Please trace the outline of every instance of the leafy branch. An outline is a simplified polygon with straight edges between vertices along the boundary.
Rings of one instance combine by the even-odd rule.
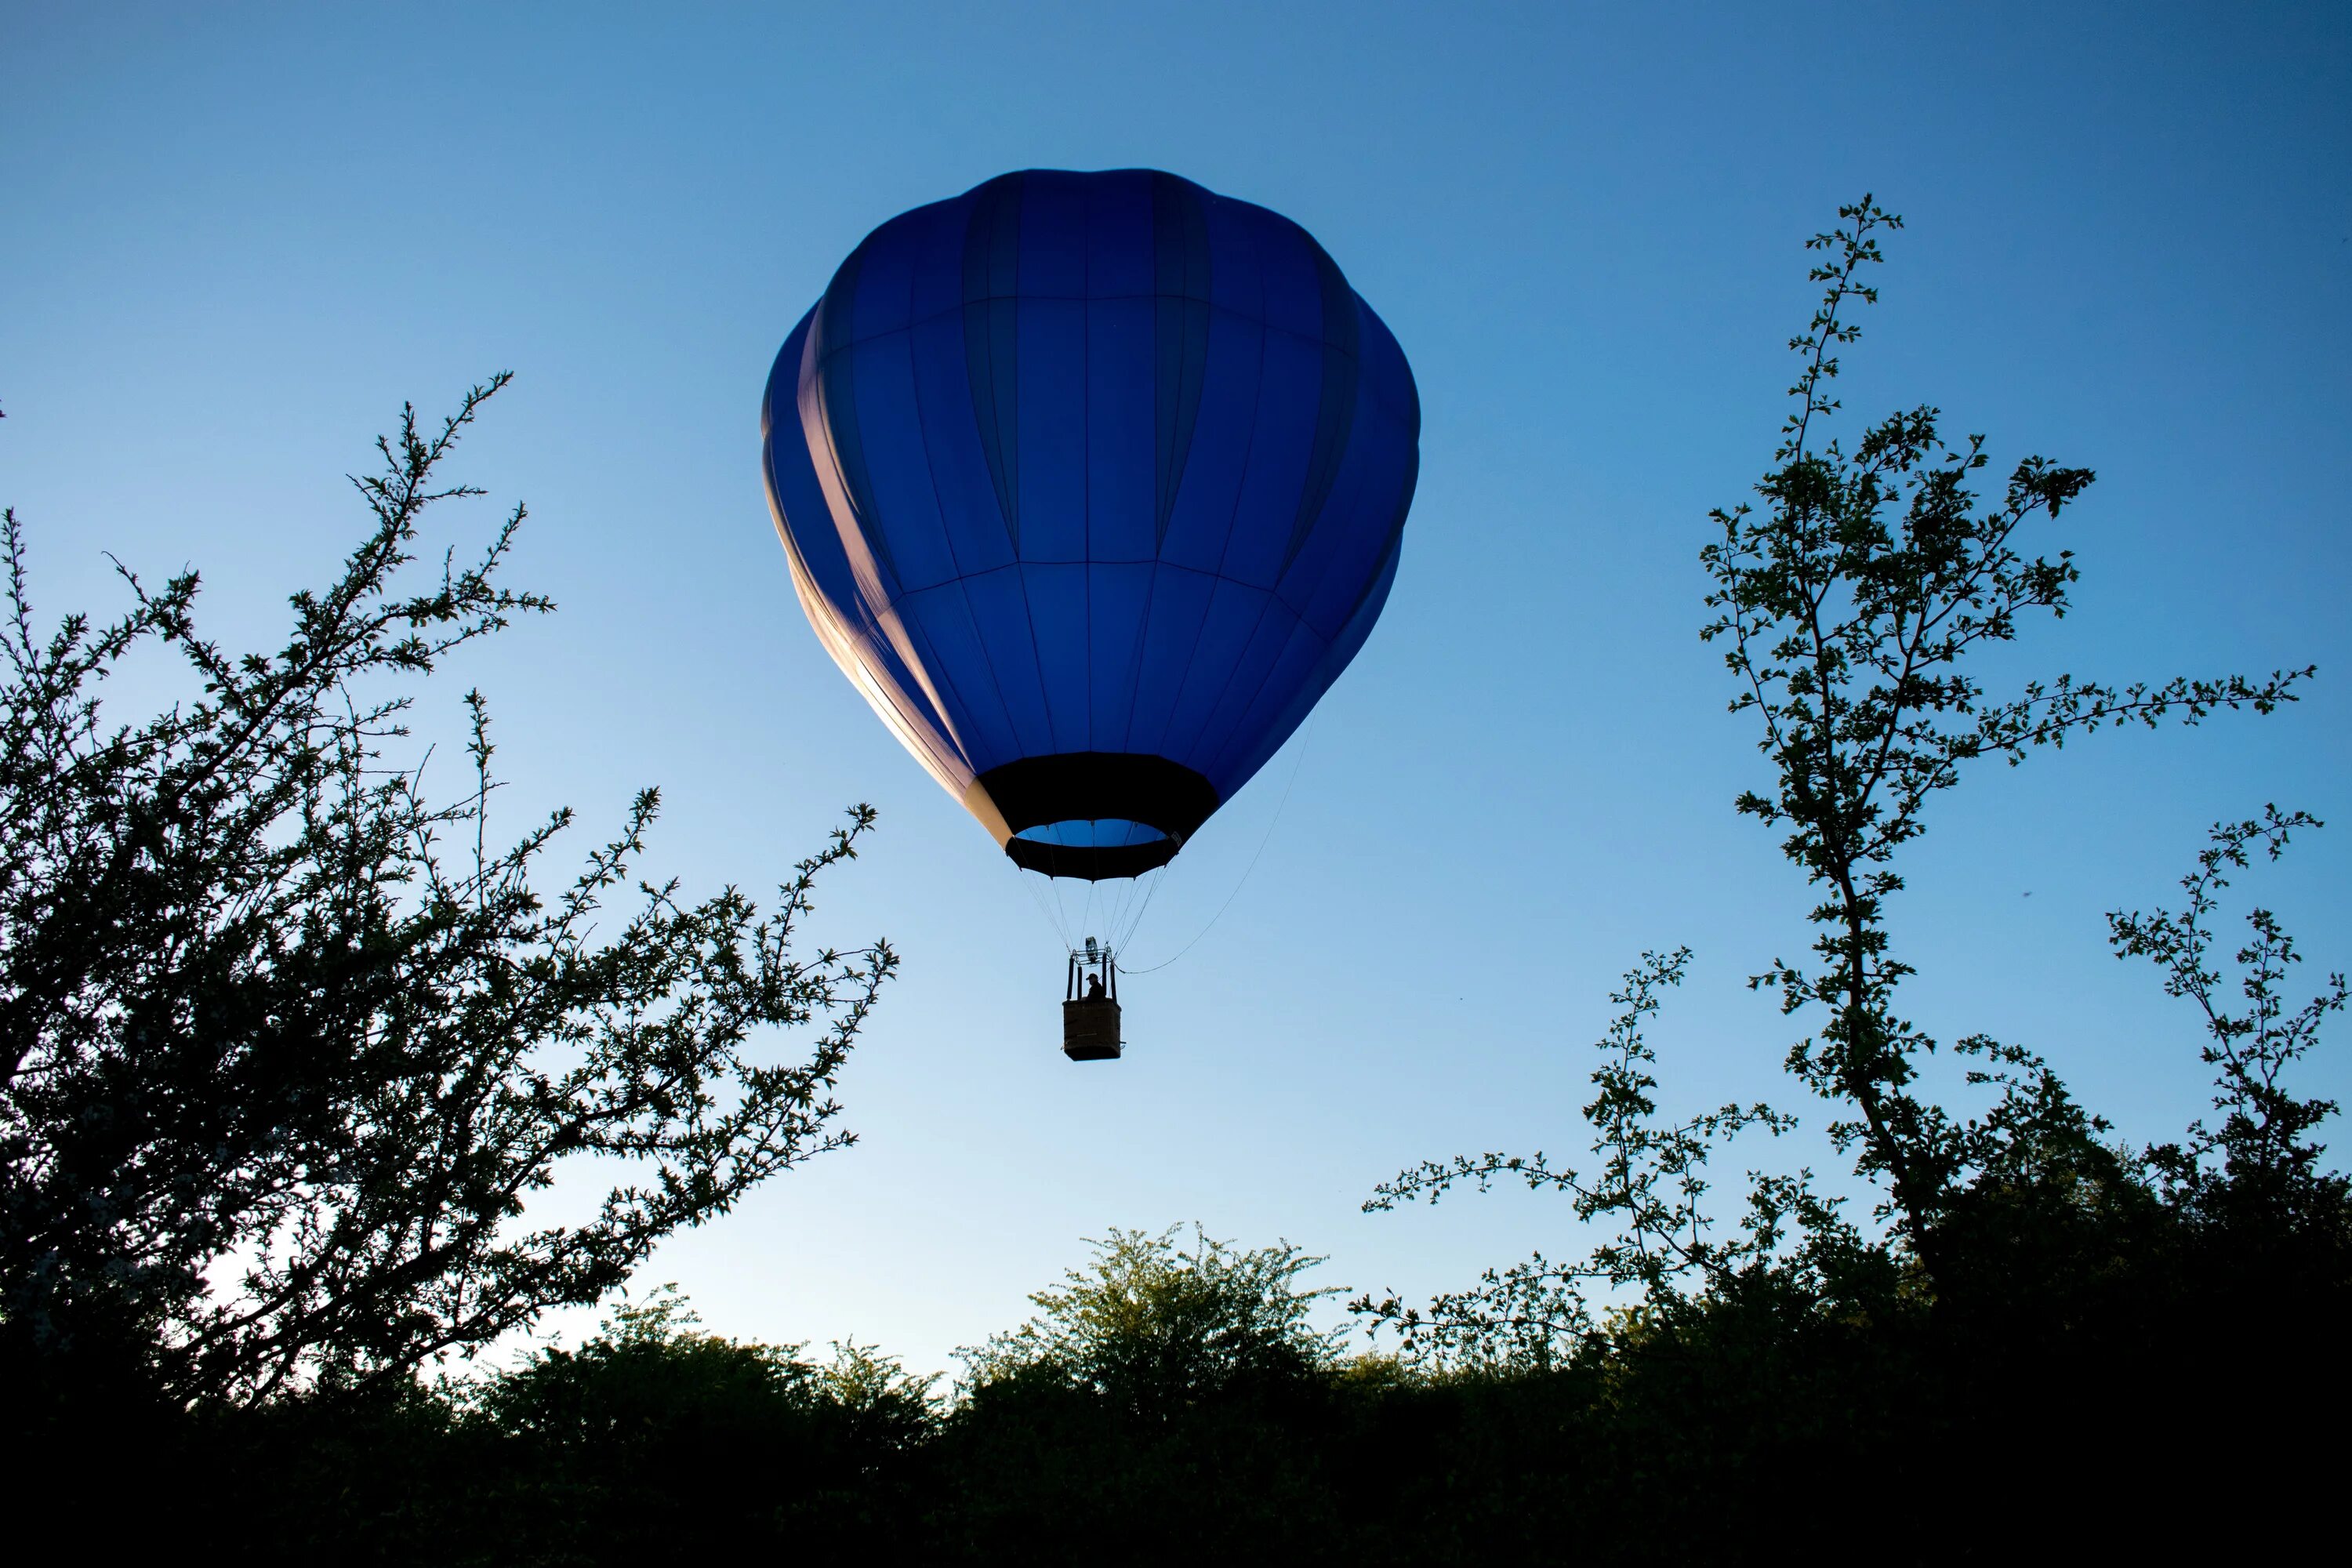
[[[1691,954],[1685,946],[1667,955],[1646,951],[1609,999],[1622,1009],[1594,1047],[1604,1058],[1590,1078],[1597,1091],[1580,1113],[1594,1131],[1598,1172],[1590,1179],[1538,1152],[1529,1157],[1496,1152],[1424,1163],[1376,1187],[1363,1211],[1380,1213],[1416,1200],[1433,1204],[1459,1185],[1485,1193],[1498,1180],[1568,1194],[1580,1224],[1614,1217],[1620,1231],[1578,1263],[1556,1263],[1538,1253],[1521,1264],[1486,1271],[1474,1289],[1440,1294],[1424,1309],[1407,1305],[1395,1295],[1360,1297],[1349,1304],[1376,1334],[1384,1327],[1397,1332],[1407,1350],[1445,1359],[1548,1362],[1601,1334],[1590,1294],[1637,1287],[1643,1303],[1661,1307],[1677,1297],[1686,1278],[1713,1286],[1778,1247],[1783,1219],[1810,1200],[1800,1177],[1751,1188],[1749,1225],[1728,1242],[1710,1239],[1705,1171],[1711,1149],[1754,1127],[1780,1135],[1795,1121],[1763,1105],[1728,1104],[1669,1125],[1656,1121],[1654,1055],[1642,1026],[1659,1011],[1661,990],[1681,984]]]
[[[1789,1054],[1789,1067],[1818,1092],[1853,1106],[1857,1117],[1832,1124],[1842,1146],[1860,1145],[1859,1168],[1890,1182],[1889,1213],[1925,1267],[1935,1272],[1934,1222],[1948,1200],[1955,1167],[1937,1152],[1945,1126],[1911,1091],[1916,1057],[1937,1042],[1895,1013],[1895,991],[1912,968],[1891,952],[1885,903],[1905,883],[1891,863],[1899,848],[1924,831],[1927,802],[1957,783],[1966,763],[1993,754],[2018,764],[2031,750],[2120,723],[2199,722],[2220,710],[2274,710],[2314,669],[2117,684],[2063,675],[1997,699],[1963,666],[1982,647],[2011,641],[2028,613],[2063,617],[2077,572],[2070,551],[2027,555],[2019,537],[2035,520],[2056,517],[2092,484],[2094,474],[2032,456],[2014,466],[1994,503],[1981,506],[1974,477],[1990,465],[1981,435],[1947,442],[1932,405],[1895,413],[1867,429],[1853,452],[1817,440],[1817,426],[1837,411],[1838,351],[1861,336],[1849,309],[1878,300],[1862,274],[1883,260],[1877,237],[1902,224],[1867,197],[1839,211],[1843,225],[1807,242],[1822,258],[1808,276],[1827,287],[1806,332],[1790,342],[1804,362],[1772,468],[1757,488],[1764,504],[1713,511],[1719,536],[1701,552],[1711,583],[1702,639],[1720,642],[1738,688],[1730,710],[1757,716],[1776,785],[1739,795],[1738,810],[1786,831],[1782,849],[1824,893],[1810,916],[1819,930],[1812,965],[1776,961],[1751,984],[1779,991],[1785,1014],[1822,1007],[1824,1023]]]
[[[488,703],[467,692],[471,788],[446,805],[426,799],[419,766],[390,763],[418,681],[457,649],[552,603],[499,580],[526,511],[518,505],[466,564],[451,546],[410,585],[429,510],[480,493],[439,474],[505,374],[473,388],[436,427],[404,407],[375,472],[352,479],[373,524],[329,585],[291,595],[292,630],[276,653],[232,655],[196,631],[194,572],[152,589],[118,563],[131,606],[103,627],[70,615],[46,639],[36,633],[20,524],[5,514],[5,713],[0,738],[0,1330],[42,1354],[132,1358],[173,1398],[256,1400],[298,1384],[375,1382],[614,1288],[669,1231],[714,1217],[776,1171],[848,1142],[831,1089],[898,959],[887,943],[801,956],[794,944],[821,875],[854,857],[874,813],[860,805],[762,910],[731,886],[699,900],[632,877],[660,805],[648,789],[571,883],[542,898],[531,872],[573,816],[561,810],[501,850],[487,832],[495,781]],[[120,661],[148,643],[175,649],[194,682],[190,697],[142,721],[110,726],[99,694]],[[590,1221],[532,1226],[527,1207],[565,1165],[590,1163],[614,1180]],[[814,1037],[797,1058],[767,1058],[764,1033],[809,1026]],[[635,906],[617,931],[598,926],[614,899]]]

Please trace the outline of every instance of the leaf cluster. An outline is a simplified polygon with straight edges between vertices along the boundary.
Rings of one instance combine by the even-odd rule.
[[[2326,1016],[2344,1010],[2347,998],[2346,974],[2331,972],[2319,990],[2292,1007],[2285,983],[2303,956],[2273,911],[2257,905],[2245,917],[2250,934],[2233,954],[2242,1009],[2230,1006],[2214,954],[2212,921],[2231,868],[2246,868],[2252,848],[2277,860],[2296,831],[2323,826],[2315,816],[2266,805],[2261,817],[2215,824],[2196,868],[2180,880],[2189,900],[2181,910],[2109,914],[2110,938],[2118,959],[2146,958],[2160,968],[2167,994],[2194,1002],[2205,1024],[2201,1059],[2216,1070],[2215,1128],[2196,1121],[2183,1140],[2149,1148],[2146,1157],[2176,1201],[2201,1211],[2250,1209],[2269,1224],[2291,1223],[2295,1215],[2343,1209],[2348,1190],[2344,1177],[2319,1166],[2326,1147],[2313,1132],[2339,1109],[2332,1099],[2297,1096],[2285,1083],[2286,1071],[2313,1049]]]
[[[975,1399],[1023,1384],[1072,1387],[1101,1396],[1126,1413],[1154,1417],[1240,1388],[1293,1380],[1329,1365],[1344,1331],[1317,1331],[1308,1321],[1315,1301],[1341,1292],[1336,1288],[1306,1288],[1300,1277],[1325,1260],[1286,1242],[1257,1248],[1238,1248],[1193,1225],[1189,1247],[1180,1240],[1181,1226],[1157,1233],[1115,1228],[1087,1243],[1096,1254],[1086,1268],[1066,1270],[1061,1284],[1031,1294],[1037,1313],[1020,1326],[959,1352],[967,1368],[962,1385]]]

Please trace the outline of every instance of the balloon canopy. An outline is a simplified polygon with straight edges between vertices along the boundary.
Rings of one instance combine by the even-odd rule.
[[[766,486],[802,605],[827,650],[907,747],[1024,868],[1087,879],[1134,876],[1163,863],[1278,750],[1361,647],[1391,591],[1417,473],[1419,408],[1412,375],[1394,338],[1310,235],[1283,216],[1160,172],[1014,173],[886,222],[857,247],[784,343],[769,381],[762,417]]]

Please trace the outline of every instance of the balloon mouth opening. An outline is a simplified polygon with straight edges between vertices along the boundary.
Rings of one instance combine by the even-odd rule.
[[[993,819],[1007,855],[1020,867],[1047,875],[1091,880],[1134,877],[1167,863],[1219,804],[1216,791],[1202,774],[1160,756],[1140,753],[1070,752],[1029,757],[991,770],[977,776],[966,802],[985,823]]]
[[[1155,826],[1122,818],[1069,819],[1025,828],[1013,837],[1034,844],[1066,847],[1101,848],[1126,848],[1168,842],[1170,836]]]
[[[1025,828],[1007,840],[1005,850],[1017,865],[1049,875],[1092,880],[1137,876],[1166,863],[1181,846],[1170,835],[1150,825],[1123,818],[1069,819]]]

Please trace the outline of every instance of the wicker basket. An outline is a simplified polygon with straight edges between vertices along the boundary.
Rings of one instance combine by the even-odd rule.
[[[1121,1054],[1119,1003],[1106,996],[1066,1001],[1064,1005],[1065,1054],[1074,1061],[1117,1059]]]

